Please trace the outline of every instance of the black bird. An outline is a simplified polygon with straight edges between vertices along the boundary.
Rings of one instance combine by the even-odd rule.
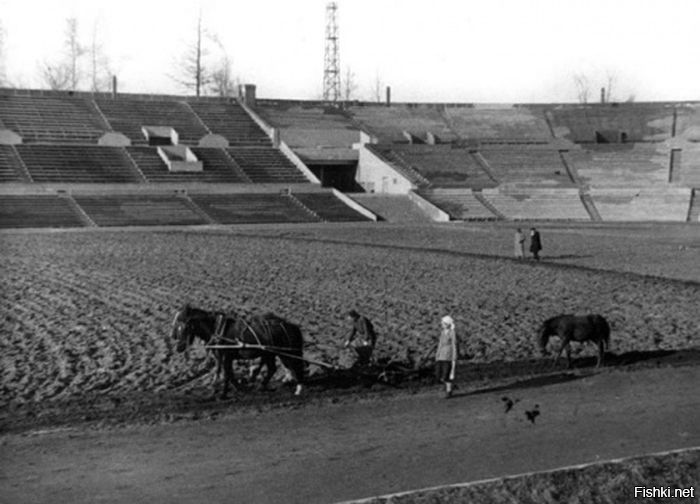
[[[535,404],[534,409],[525,411],[526,418],[532,423],[534,424],[536,419],[536,417],[540,415],[539,406],[539,405]]]
[[[505,404],[505,413],[508,413],[513,407],[516,404],[520,401],[520,399],[516,399],[514,400],[506,396],[505,396],[501,398],[503,399],[502,400]]]

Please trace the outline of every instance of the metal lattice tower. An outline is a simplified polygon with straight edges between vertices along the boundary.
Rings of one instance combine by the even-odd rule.
[[[339,51],[338,28],[336,19],[336,15],[338,7],[336,2],[329,2],[326,7],[326,31],[325,46],[324,69],[323,98],[325,101],[338,102],[341,96]]]

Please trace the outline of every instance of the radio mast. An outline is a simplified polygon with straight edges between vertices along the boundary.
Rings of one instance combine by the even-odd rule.
[[[338,29],[336,16],[338,7],[335,1],[328,3],[326,7],[326,16],[324,70],[323,93],[323,100],[330,102],[338,102],[341,96]]]

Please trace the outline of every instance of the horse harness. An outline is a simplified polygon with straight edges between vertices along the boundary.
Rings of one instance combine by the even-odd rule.
[[[233,348],[245,348],[249,346],[263,350],[274,349],[291,350],[291,348],[277,347],[264,344],[258,333],[246,319],[242,317],[238,318],[245,324],[247,330],[252,334],[255,339],[255,344],[248,344],[239,338],[230,338],[226,336],[227,329],[232,319],[223,312],[217,312],[215,315],[215,322],[211,345],[216,346],[230,346]],[[268,341],[272,341],[272,323],[264,319],[259,319],[259,322],[262,326]],[[284,332],[287,339],[287,345],[292,343],[284,323],[282,322],[278,324]],[[274,350],[270,350],[275,354]]]

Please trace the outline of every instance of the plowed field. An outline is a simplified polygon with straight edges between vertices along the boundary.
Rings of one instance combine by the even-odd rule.
[[[697,227],[648,228],[643,235],[602,228],[544,230],[545,254],[542,263],[510,259],[512,229],[494,227],[443,227],[407,228],[373,225],[340,227],[305,227],[191,231],[110,231],[5,233],[0,236],[0,420],[9,426],[19,418],[40,423],[46,412],[88,411],[87,416],[133,407],[135,416],[145,402],[168,404],[207,393],[211,366],[203,349],[197,346],[187,355],[177,354],[168,336],[174,311],[186,301],[203,308],[251,312],[269,310],[302,325],[308,357],[346,367],[352,356],[340,346],[346,329],[342,314],[353,306],[374,321],[380,335],[376,356],[423,365],[428,363],[436,340],[438,319],[447,312],[456,319],[464,353],[472,363],[521,362],[540,357],[533,342],[535,329],[544,318],[564,312],[600,312],[612,323],[612,353],[686,349],[700,345],[700,242]],[[576,348],[574,354],[594,355],[593,347]]]

